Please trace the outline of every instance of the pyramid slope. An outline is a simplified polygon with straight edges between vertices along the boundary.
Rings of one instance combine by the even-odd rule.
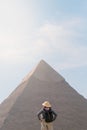
[[[23,90],[26,86],[27,82],[24,83],[19,85],[11,95],[5,100],[4,101],[0,106],[0,128],[2,126],[4,121],[8,115],[9,112],[13,106],[17,99],[19,97]]]
[[[58,113],[58,117],[56,121],[54,122],[54,126],[55,130],[59,130],[57,129],[64,130],[87,130],[87,100],[85,99],[74,90],[65,80],[61,80],[55,81],[50,80],[50,82],[47,80],[40,79],[35,76],[34,73],[36,70],[35,68],[35,70],[32,75],[33,76],[28,77],[28,79],[21,83],[19,88],[20,90],[22,86],[24,83],[24,86],[20,94],[18,94],[15,101],[13,100],[14,103],[13,104],[8,113],[0,130],[36,130],[40,129],[40,124],[37,118],[36,114],[37,112],[41,107],[42,102],[46,100],[49,100],[52,104],[53,109]],[[17,92],[17,90],[13,92],[16,94]],[[13,95],[12,93],[11,97]],[[14,98],[16,97],[14,96],[13,96]],[[9,98],[11,98],[10,96]],[[6,109],[5,107],[4,109]]]

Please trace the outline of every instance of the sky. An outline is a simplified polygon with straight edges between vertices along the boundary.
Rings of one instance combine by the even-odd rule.
[[[37,65],[39,61],[43,59],[44,60],[59,73],[63,76],[68,83],[80,94],[84,97],[87,98],[87,79],[86,81],[87,73],[87,1],[85,0],[70,0],[72,1],[66,0],[30,0],[0,0],[0,80],[0,102],[3,102],[11,93],[21,82],[24,77]]]

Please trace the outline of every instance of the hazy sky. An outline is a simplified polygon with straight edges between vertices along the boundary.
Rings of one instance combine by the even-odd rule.
[[[0,102],[4,100],[20,83],[27,73],[29,73],[38,63],[41,59],[43,59],[49,64],[58,72],[62,75],[69,84],[82,95],[87,98],[87,42],[87,0],[70,0],[72,1],[66,0],[11,0],[0,0],[0,80],[1,78],[0,85]]]

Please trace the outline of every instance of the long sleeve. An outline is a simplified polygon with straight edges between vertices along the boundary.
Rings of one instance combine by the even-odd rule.
[[[41,115],[43,111],[41,109],[37,114],[39,120],[41,120]]]
[[[57,113],[52,110],[53,116],[53,122],[57,117]]]

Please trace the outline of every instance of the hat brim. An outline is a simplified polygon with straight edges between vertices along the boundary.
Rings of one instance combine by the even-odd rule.
[[[51,107],[51,105],[49,104],[43,103],[42,106],[47,107]]]

